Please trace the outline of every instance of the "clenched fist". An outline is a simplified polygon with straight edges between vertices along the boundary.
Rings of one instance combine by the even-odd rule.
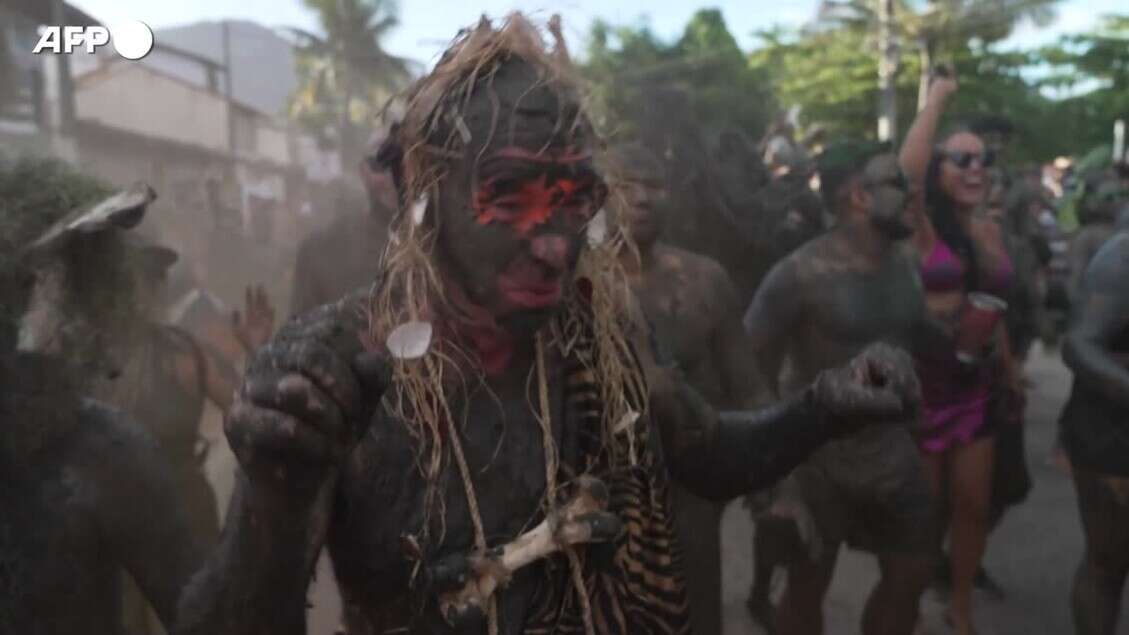
[[[354,303],[344,300],[338,304],[325,306],[292,320],[252,357],[246,372],[243,385],[225,420],[225,431],[231,446],[245,472],[253,479],[270,478],[285,481],[301,468],[328,468],[338,464],[352,449],[363,434],[390,379],[390,366],[381,355],[365,350],[361,337],[367,327]]]
[[[921,390],[912,359],[903,351],[882,342],[870,346],[844,366],[822,372],[812,385],[813,401],[827,413],[844,433],[865,424],[886,420],[907,422],[915,419],[921,402]]]

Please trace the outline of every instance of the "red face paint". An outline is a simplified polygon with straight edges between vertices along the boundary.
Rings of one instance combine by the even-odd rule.
[[[499,222],[511,225],[520,235],[526,235],[534,228],[547,222],[555,211],[559,210],[580,222],[586,221],[592,212],[591,182],[563,177],[554,178],[543,172],[538,178],[517,182],[503,178],[488,179],[475,194],[474,207],[477,222],[482,225]]]

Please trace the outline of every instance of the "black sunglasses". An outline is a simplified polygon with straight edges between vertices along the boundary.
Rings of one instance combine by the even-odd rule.
[[[949,160],[956,166],[961,169],[967,169],[971,167],[974,161],[978,161],[981,167],[988,168],[994,164],[995,160],[995,154],[990,150],[979,153],[964,151],[954,151],[939,149],[938,151],[943,158]]]

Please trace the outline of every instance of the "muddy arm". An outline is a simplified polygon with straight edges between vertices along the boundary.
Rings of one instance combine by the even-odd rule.
[[[768,389],[757,365],[753,346],[738,316],[739,309],[736,292],[728,277],[721,271],[716,294],[720,304],[720,321],[714,331],[710,344],[725,394],[725,407],[735,409],[751,407],[768,402]]]
[[[1070,243],[1067,259],[1069,266],[1067,284],[1067,291],[1070,298],[1075,300],[1079,298],[1082,277],[1089,263],[1108,235],[1099,235],[1093,227],[1083,227]]]
[[[201,343],[205,368],[204,376],[206,396],[225,414],[233,403],[234,395],[239,385],[239,376],[235,368],[213,346]]]
[[[789,257],[778,263],[771,269],[758,289],[743,318],[743,326],[748,335],[745,353],[756,362],[762,379],[772,397],[780,396],[779,377],[783,362],[790,349],[790,335],[797,327],[803,313],[802,287],[799,277],[798,266],[794,258]]]
[[[956,89],[956,81],[948,78],[940,78],[934,80],[929,89],[925,105],[916,115],[899,152],[899,163],[911,186],[911,200],[909,204],[913,214],[915,230],[915,242],[921,245],[931,243],[935,236],[935,229],[932,225],[925,208],[924,193],[928,167],[933,154],[938,126],[949,98]]]
[[[318,551],[324,538],[324,528],[312,521],[318,502],[317,498],[290,501],[280,500],[273,494],[256,490],[242,471],[238,469],[235,486],[220,544],[201,571],[192,580],[181,599],[176,634],[220,635],[225,634],[300,635],[306,632],[306,593]]]
[[[359,322],[362,318],[350,298],[293,319],[252,356],[241,390],[225,419],[225,433],[240,465],[221,543],[181,598],[179,634],[300,635],[305,633],[306,590],[314,565],[327,536],[340,466],[365,430],[356,423],[370,421],[391,372],[381,359],[355,356],[361,352]]]
[[[1115,340],[1129,328],[1129,233],[1124,232],[1109,241],[1095,256],[1083,276],[1079,298],[1073,322],[1065,341],[1062,357],[1078,378],[1123,408],[1129,409],[1129,369],[1119,360],[1111,349]]]
[[[831,437],[851,434],[864,425],[913,421],[920,403],[920,389],[910,357],[902,351],[881,343],[870,346],[844,366],[822,371],[809,386],[797,394],[768,407],[748,411],[716,412],[691,388],[670,371],[652,377],[651,413],[661,435],[665,455],[673,475],[701,497],[723,501],[767,486],[779,480]]]
[[[203,550],[196,537],[192,535],[188,519],[179,504],[179,493],[156,444],[141,427],[127,420],[121,413],[89,401],[83,408],[82,438],[85,442],[78,461],[97,495],[94,511],[100,534],[119,564],[130,573],[167,628],[175,622],[178,597],[190,578],[204,561]]]
[[[662,390],[664,394],[653,393],[652,408],[662,438],[664,454],[673,476],[697,495],[711,500],[724,501],[770,486],[793,469],[831,436],[832,428],[811,399],[810,391],[761,409],[720,414],[714,410],[687,384],[672,378]],[[652,385],[653,392],[660,387]]]

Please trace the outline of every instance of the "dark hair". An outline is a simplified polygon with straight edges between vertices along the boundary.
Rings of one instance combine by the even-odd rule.
[[[973,240],[961,224],[956,211],[954,201],[941,189],[940,174],[944,156],[936,147],[931,156],[926,172],[924,198],[927,210],[933,225],[939,237],[966,265],[964,281],[967,293],[979,289],[979,270],[977,254]],[[948,130],[939,138],[938,147],[957,134],[964,133],[976,134],[967,126],[959,125]]]

